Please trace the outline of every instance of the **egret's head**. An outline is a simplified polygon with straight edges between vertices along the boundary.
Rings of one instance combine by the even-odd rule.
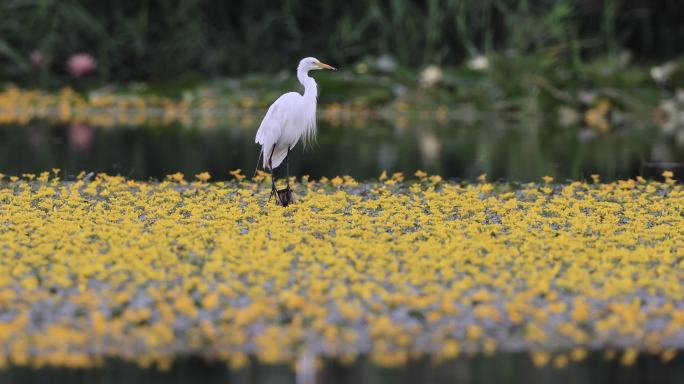
[[[321,62],[317,59],[313,57],[306,57],[300,61],[298,66],[298,70],[302,70],[306,71],[323,69],[330,70],[335,70],[337,69],[327,64]]]

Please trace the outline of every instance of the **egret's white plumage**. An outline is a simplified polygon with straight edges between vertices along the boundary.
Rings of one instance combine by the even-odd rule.
[[[261,152],[264,170],[278,167],[286,157],[289,150],[293,148],[303,135],[305,144],[316,136],[316,127],[317,83],[308,74],[309,70],[326,69],[335,69],[310,56],[301,60],[297,69],[297,78],[304,87],[304,93],[290,92],[282,95],[271,105],[261,123],[256,135],[255,143],[262,145]]]

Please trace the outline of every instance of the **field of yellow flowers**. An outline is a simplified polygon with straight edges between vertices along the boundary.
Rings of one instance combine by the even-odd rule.
[[[399,174],[362,184],[346,176],[312,182],[305,178],[295,183],[296,202],[285,209],[269,203],[270,181],[264,173],[249,181],[236,170],[231,182],[211,182],[206,172],[187,182],[180,173],[159,182],[141,182],[105,175],[62,182],[55,172],[2,178],[0,182],[0,366],[96,366],[111,357],[167,368],[176,356],[196,355],[226,362],[237,369],[254,356],[262,363],[292,363],[303,354],[349,362],[362,355],[383,366],[396,366],[423,355],[439,361],[463,354],[527,351],[536,365],[552,364],[560,368],[584,358],[590,350],[603,350],[630,365],[640,353],[657,353],[667,362],[684,346],[684,190],[668,171],[664,181],[628,180],[602,184],[596,175],[593,181],[555,184],[551,178],[529,184],[455,183],[417,171],[415,180],[406,180]]]

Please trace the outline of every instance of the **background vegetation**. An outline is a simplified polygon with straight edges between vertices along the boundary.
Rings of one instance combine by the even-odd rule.
[[[657,0],[547,0],[541,1],[519,0],[359,0],[310,2],[301,0],[270,1],[264,0],[114,0],[90,1],[68,0],[3,0],[0,5],[0,78],[24,85],[60,86],[69,78],[64,64],[70,55],[81,52],[90,53],[97,61],[97,72],[88,79],[92,84],[120,81],[161,81],[234,75],[252,71],[273,71],[292,67],[301,55],[314,54],[341,66],[357,62],[367,56],[388,54],[402,66],[415,69],[429,64],[457,65],[478,54],[500,52],[510,55],[537,54],[551,60],[578,64],[590,57],[629,51],[639,60],[654,61],[671,58],[684,50],[684,4],[679,1]],[[45,57],[41,64],[32,63],[29,55],[37,50]]]

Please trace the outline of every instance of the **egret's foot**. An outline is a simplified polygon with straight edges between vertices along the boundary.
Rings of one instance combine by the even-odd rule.
[[[271,193],[269,197],[269,204],[272,197],[273,199],[274,195],[276,199],[276,204],[279,205],[279,199],[278,192],[275,186],[273,183]]]
[[[289,186],[284,189],[280,190],[277,190],[276,199],[276,204],[286,207],[291,203],[293,202],[293,192],[290,188]]]

